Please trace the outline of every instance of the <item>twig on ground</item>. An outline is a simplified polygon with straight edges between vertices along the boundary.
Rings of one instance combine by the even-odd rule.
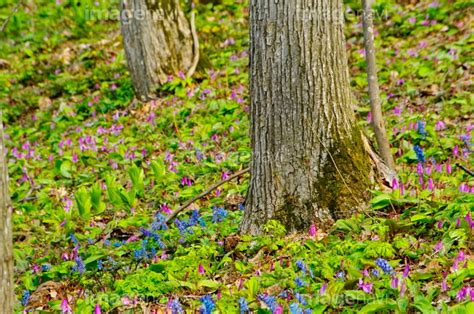
[[[474,172],[470,170],[458,163],[456,163],[457,168],[458,167],[471,176],[473,176],[474,178]]]

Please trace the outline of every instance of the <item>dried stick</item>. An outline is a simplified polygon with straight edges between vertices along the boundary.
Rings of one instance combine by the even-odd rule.
[[[250,168],[246,168],[237,172],[225,179],[215,184],[205,191],[191,199],[186,202],[182,205],[176,210],[167,218],[166,223],[170,222],[173,219],[181,212],[184,210],[197,200],[202,198],[210,193],[225,183],[243,175],[244,174],[250,171]]]
[[[382,159],[391,170],[395,171],[395,165],[393,157],[390,150],[390,146],[387,135],[384,123],[379,92],[379,88],[377,74],[374,41],[374,36],[373,17],[371,5],[372,1],[368,0],[362,0],[363,12],[363,25],[365,48],[367,67],[368,90],[369,90],[370,103],[372,116],[372,123]]]

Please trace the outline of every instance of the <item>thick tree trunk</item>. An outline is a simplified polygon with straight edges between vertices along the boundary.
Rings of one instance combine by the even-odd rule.
[[[347,216],[359,207],[366,200],[372,166],[363,144],[352,107],[343,24],[342,2],[338,0],[294,0],[290,1],[250,0],[250,38],[251,46],[250,57],[251,133],[253,155],[251,165],[251,179],[244,217],[241,226],[241,232],[254,234],[262,232],[262,226],[271,219],[278,220],[286,227],[288,232],[307,229],[313,222],[320,225],[330,223],[339,217]]]
[[[143,99],[151,98],[157,87],[167,82],[169,75],[176,75],[181,71],[185,74],[193,65],[193,56],[199,52],[194,52],[196,37],[193,41],[192,27],[181,8],[178,0],[122,0],[121,28],[128,65],[137,96]]]
[[[13,259],[12,236],[12,223],[8,184],[8,172],[6,160],[6,152],[4,146],[4,139],[2,119],[2,112],[0,109],[0,313],[13,313],[14,299],[13,272]]]

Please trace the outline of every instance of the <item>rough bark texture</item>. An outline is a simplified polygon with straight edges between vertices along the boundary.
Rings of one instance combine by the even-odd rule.
[[[366,0],[362,0],[363,12],[363,23],[365,47],[366,54],[367,70],[368,85],[372,117],[372,123],[378,146],[380,155],[388,167],[393,171],[395,170],[395,163],[391,153],[389,141],[387,135],[381,107],[380,94],[377,75],[374,41],[374,30],[373,26],[372,1]]]
[[[13,274],[13,259],[12,236],[12,225],[8,186],[8,176],[6,160],[6,154],[4,146],[4,139],[2,119],[2,113],[0,109],[0,313],[13,313],[14,297]]]
[[[250,57],[251,133],[253,155],[251,163],[251,179],[244,217],[241,226],[241,232],[253,234],[261,233],[263,224],[272,219],[280,221],[289,231],[305,230],[314,222],[321,226],[348,215],[358,208],[366,199],[366,190],[370,185],[371,163],[362,143],[361,134],[356,124],[352,106],[343,26],[342,3],[338,0],[298,0],[286,1],[264,0],[250,0],[250,38],[251,46]]]
[[[157,87],[165,83],[170,75],[176,75],[180,71],[186,73],[193,65],[193,36],[191,30],[191,26],[179,4],[179,0],[122,0],[121,27],[126,55],[130,72],[137,96],[143,99],[152,97]]]

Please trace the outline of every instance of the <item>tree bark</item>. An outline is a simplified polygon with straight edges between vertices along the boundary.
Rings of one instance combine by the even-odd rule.
[[[181,71],[186,74],[193,66],[194,55],[198,53],[194,48],[197,38],[193,37],[192,28],[180,6],[179,0],[122,0],[121,28],[128,65],[137,97],[147,99],[152,97],[157,87],[167,82],[169,75],[176,75]]]
[[[2,118],[2,112],[0,109],[0,313],[13,313],[14,301],[13,267],[12,227],[12,223],[10,203],[8,183],[8,171],[6,159],[6,153],[4,145],[4,139]]]
[[[323,226],[338,218],[348,216],[367,200],[367,189],[371,184],[371,163],[363,144],[360,130],[357,126],[351,102],[351,96],[343,25],[344,21],[341,0],[294,0],[290,1],[250,0],[250,78],[252,158],[251,165],[251,178],[245,212],[240,229],[242,233],[258,234],[262,232],[262,226],[270,220],[279,220],[289,232],[307,229],[313,223]]]
[[[366,0],[362,0],[363,12],[363,23],[364,37],[367,67],[367,74],[369,95],[372,115],[372,123],[380,154],[383,160],[390,169],[390,170],[395,171],[395,163],[390,148],[390,144],[387,135],[381,107],[380,94],[377,75],[374,41],[373,12],[372,14],[372,1]]]

